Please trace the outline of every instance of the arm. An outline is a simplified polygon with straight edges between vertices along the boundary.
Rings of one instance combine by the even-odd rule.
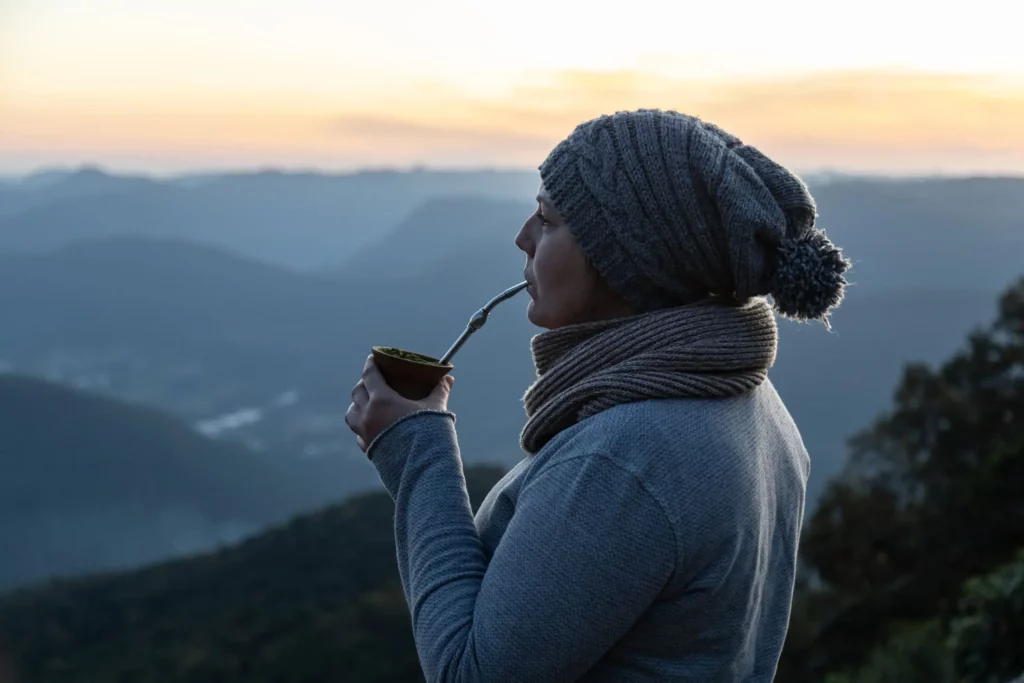
[[[584,674],[623,636],[656,597],[673,572],[676,556],[675,535],[662,509],[636,477],[602,455],[582,454],[546,467],[522,490],[514,515],[489,564],[485,559],[466,494],[452,414],[420,413],[396,423],[379,437],[368,451],[396,505],[395,530],[400,574],[411,612],[417,651],[428,682],[573,681]]]

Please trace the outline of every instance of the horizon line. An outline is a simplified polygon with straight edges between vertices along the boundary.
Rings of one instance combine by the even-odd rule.
[[[332,168],[325,166],[270,164],[226,166],[219,168],[167,171],[129,169],[124,167],[117,169],[116,165],[93,162],[45,164],[23,172],[0,172],[0,180],[19,182],[35,177],[51,174],[71,175],[80,173],[97,172],[110,177],[139,178],[168,181],[201,177],[211,177],[259,175],[350,177],[359,175],[432,173],[437,174],[495,174],[538,173],[537,169],[525,166],[479,165],[470,166],[429,164],[425,163],[356,166],[351,168]],[[912,171],[905,172],[844,170],[840,167],[819,167],[812,169],[792,169],[795,174],[802,177],[828,177],[850,179],[893,179],[897,180],[958,179],[1005,179],[1024,180],[1024,173],[977,171],[934,170],[930,172]]]

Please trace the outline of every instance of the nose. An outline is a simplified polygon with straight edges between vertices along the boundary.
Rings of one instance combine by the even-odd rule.
[[[527,228],[528,224],[524,222],[524,224],[516,235],[514,242],[519,249],[525,253],[530,254],[532,247],[532,242],[529,238],[528,230]]]

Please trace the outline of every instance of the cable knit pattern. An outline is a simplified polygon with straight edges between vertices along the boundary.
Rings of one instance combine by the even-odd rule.
[[[775,359],[777,344],[777,326],[770,307],[760,297],[741,305],[728,305],[710,300],[625,318],[563,327],[533,337],[532,348],[538,379],[526,392],[524,403],[528,419],[520,437],[524,451],[536,454],[558,431],[618,404],[658,398],[722,398],[739,395],[763,383]]]
[[[739,299],[771,295],[780,314],[803,320],[827,318],[830,309],[841,303],[849,263],[815,225],[818,209],[801,179],[756,149],[715,125],[677,112],[645,109],[602,116],[581,124],[551,152],[540,167],[541,179],[585,255],[610,286],[640,313],[680,305],[715,296]]]

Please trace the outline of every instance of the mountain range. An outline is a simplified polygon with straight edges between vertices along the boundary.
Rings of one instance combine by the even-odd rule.
[[[183,422],[151,409],[19,375],[0,375],[0,540],[0,589],[47,578],[136,566],[179,554],[190,554],[232,544],[268,526],[339,500],[339,484],[317,472],[290,467],[284,459],[251,452],[242,445],[205,438]]]
[[[133,572],[109,573],[25,589],[0,598],[0,680],[12,680],[3,676],[4,661],[23,682],[133,681],[310,682],[328,680],[392,683],[423,680],[413,643],[408,611],[399,581],[392,532],[393,503],[385,492],[360,495],[314,514],[303,515],[220,552],[162,563]],[[467,492],[474,511],[504,471],[494,467],[466,468]]]
[[[379,485],[343,421],[348,396],[372,344],[398,346],[437,356],[450,345],[480,305],[521,277],[524,258],[512,244],[513,235],[532,209],[535,180],[530,174],[375,173],[332,176],[266,173],[165,180],[111,176],[98,171],[81,171],[0,187],[0,281],[0,368],[166,414],[194,432],[245,447],[247,456],[271,461],[298,481],[319,480],[320,489],[305,489],[303,505],[311,507]],[[971,327],[992,317],[995,293],[1020,273],[1024,246],[1024,179],[834,179],[813,189],[820,205],[819,225],[855,260],[847,299],[833,317],[832,328],[781,321],[779,357],[770,375],[799,425],[812,456],[811,504],[846,456],[845,438],[870,423],[887,404],[903,363],[914,360],[933,362],[948,355]],[[524,295],[501,305],[457,357],[453,401],[466,462],[510,465],[523,456],[516,440],[524,419],[520,398],[534,376],[528,341],[538,330],[526,322]],[[42,458],[35,488],[62,467]],[[179,553],[170,536],[157,535],[167,556]],[[108,426],[113,449],[119,428]]]
[[[469,194],[485,198],[530,198],[537,192],[537,173],[488,171],[471,172],[385,171],[343,174],[289,173],[270,171],[168,179],[113,176],[100,169],[88,167],[71,172],[32,176],[13,186],[0,186],[0,251],[36,251],[56,248],[77,240],[114,236],[146,236],[181,239],[224,248],[247,257],[289,267],[308,269],[336,267],[352,250],[369,243],[408,215],[422,203],[436,197]]]

